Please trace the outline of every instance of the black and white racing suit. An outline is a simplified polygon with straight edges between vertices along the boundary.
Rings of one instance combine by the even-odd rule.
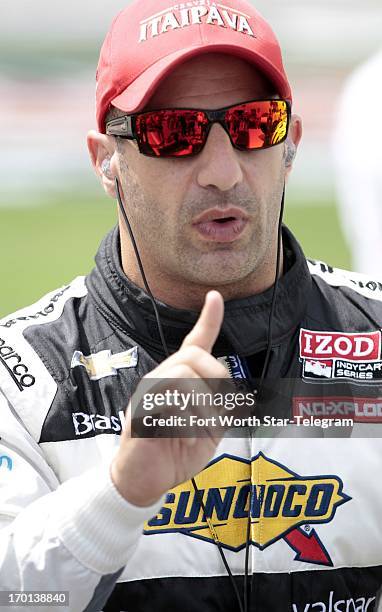
[[[109,477],[109,463],[117,450],[126,406],[139,380],[165,358],[151,303],[147,295],[124,276],[120,261],[119,234],[116,228],[103,240],[92,273],[44,297],[38,303],[0,320],[0,591],[70,591],[70,612],[91,611],[232,611],[238,609],[233,590],[196,495],[189,482],[181,484],[151,508],[135,508],[120,497]],[[243,582],[249,489],[252,485],[250,571],[253,576],[250,609],[257,612],[370,612],[377,608],[378,591],[382,581],[382,445],[379,437],[366,437],[369,424],[381,417],[381,402],[365,398],[335,397],[340,382],[373,386],[382,378],[381,342],[382,284],[317,262],[307,262],[293,235],[284,227],[286,270],[279,282],[274,318],[269,377],[294,378],[301,382],[299,396],[293,398],[294,411],[301,416],[356,415],[354,428],[364,436],[347,438],[270,436],[260,428],[252,438],[223,438],[211,463],[197,477],[198,485],[240,590]],[[213,352],[234,370],[256,373],[265,356],[272,289],[262,294],[226,303],[224,322]],[[198,314],[157,303],[168,347],[173,353],[196,321]],[[313,398],[310,390],[331,378],[334,397]]]

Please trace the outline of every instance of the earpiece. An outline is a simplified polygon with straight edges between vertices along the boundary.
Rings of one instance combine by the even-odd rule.
[[[111,172],[111,165],[110,158],[107,157],[102,161],[101,168],[104,175],[109,178],[113,178]]]
[[[286,142],[286,146],[285,165],[286,167],[290,167],[296,155],[297,150],[296,146],[292,141],[288,140]]]

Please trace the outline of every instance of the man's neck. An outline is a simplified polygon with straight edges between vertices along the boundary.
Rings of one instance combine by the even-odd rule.
[[[274,285],[276,262],[270,260],[261,267],[262,273],[254,272],[244,278],[234,282],[223,284],[202,284],[186,281],[182,278],[168,277],[162,270],[147,269],[143,266],[150,289],[156,299],[170,306],[181,309],[200,311],[203,305],[206,293],[213,288],[222,294],[224,301],[243,298],[262,293]],[[122,248],[122,266],[124,272],[131,282],[145,290],[143,279],[136,261],[135,254]],[[281,248],[279,272],[279,278],[282,274],[283,266],[283,252]]]

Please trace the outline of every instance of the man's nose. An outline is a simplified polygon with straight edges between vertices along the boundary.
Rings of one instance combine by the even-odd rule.
[[[198,184],[202,187],[215,187],[222,191],[228,191],[243,181],[243,176],[237,152],[232,145],[229,136],[221,125],[215,123],[211,128],[205,145],[198,157],[199,164],[197,178]]]

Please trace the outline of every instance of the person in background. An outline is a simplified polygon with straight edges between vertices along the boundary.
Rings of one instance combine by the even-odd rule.
[[[336,178],[338,209],[350,250],[354,270],[382,280],[382,150],[380,145],[382,138],[382,115],[381,111],[382,89],[382,49],[353,72],[346,83],[339,104],[333,135],[333,149]]]

